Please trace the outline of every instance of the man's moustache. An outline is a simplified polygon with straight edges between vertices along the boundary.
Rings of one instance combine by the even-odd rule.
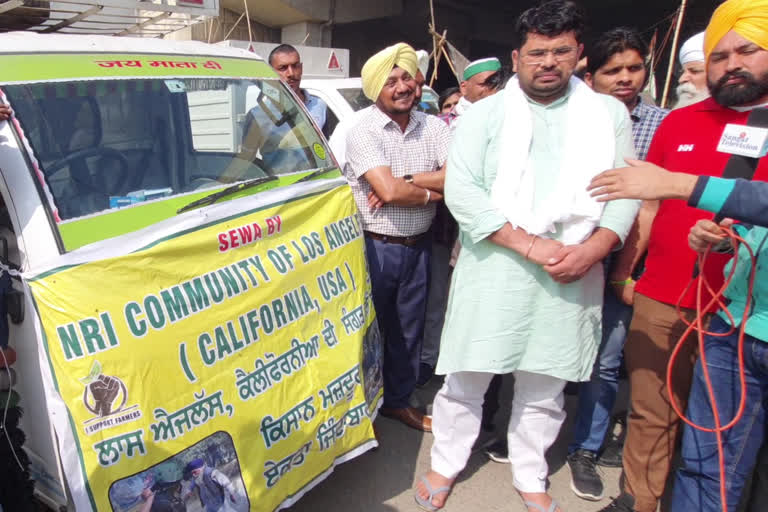
[[[677,86],[676,91],[678,98],[683,96],[688,97],[693,97],[700,93],[696,87],[689,83],[684,83]]]
[[[728,81],[733,78],[740,78],[750,83],[755,82],[755,77],[751,73],[744,71],[735,71],[733,72],[729,72],[719,79],[717,83],[717,87],[720,88],[725,87]]]

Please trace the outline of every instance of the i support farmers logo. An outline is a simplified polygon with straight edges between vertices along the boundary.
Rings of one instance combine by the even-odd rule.
[[[128,390],[122,380],[117,377],[103,374],[101,364],[97,361],[93,362],[89,375],[79,380],[84,384],[83,403],[85,407],[94,417],[85,422],[85,434],[92,434],[101,430],[136,420],[142,416],[141,412],[137,405],[126,407],[128,399]]]

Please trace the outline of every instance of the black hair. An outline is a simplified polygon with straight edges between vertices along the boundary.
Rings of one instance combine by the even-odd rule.
[[[443,106],[445,102],[451,96],[455,94],[460,93],[459,87],[451,87],[444,90],[439,96],[438,104],[439,106],[439,110],[442,111]]]
[[[625,27],[619,27],[606,32],[597,38],[592,45],[590,45],[586,53],[587,59],[587,63],[586,72],[593,74],[610,60],[613,55],[629,50],[635,50],[640,56],[645,64],[649,51],[648,47],[637,30]]]
[[[299,54],[298,50],[293,46],[289,44],[280,44],[273,49],[270,53],[268,57],[268,62],[271,67],[273,61],[274,55],[281,54],[287,54],[294,53]]]
[[[515,28],[519,40],[518,49],[524,45],[530,32],[549,37],[554,37],[567,32],[574,32],[577,42],[581,42],[581,38],[586,29],[586,17],[581,7],[570,0],[550,0],[528,9],[521,14],[517,21]]]

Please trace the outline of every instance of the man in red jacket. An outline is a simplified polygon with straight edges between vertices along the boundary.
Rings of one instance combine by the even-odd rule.
[[[634,314],[625,348],[625,359],[631,383],[631,407],[623,456],[624,482],[622,495],[604,510],[620,511],[655,512],[664,490],[679,433],[680,420],[670,406],[666,384],[666,371],[670,353],[686,328],[674,308],[679,299],[685,317],[694,318],[694,289],[681,296],[692,276],[697,255],[688,248],[688,232],[700,219],[711,219],[713,214],[696,209],[679,199],[667,199],[660,202],[645,202],[610,278],[626,302],[634,302]],[[719,33],[711,39],[721,45],[714,49],[710,43],[707,53],[708,84],[713,97],[693,105],[671,112],[658,129],[651,145],[647,160],[670,171],[705,176],[720,176],[732,154],[717,150],[727,124],[744,125],[751,109],[758,105],[745,94],[764,87],[768,53],[763,42],[738,35],[745,24],[758,26],[765,21],[765,12],[755,4],[765,5],[766,0],[728,0],[722,12],[736,10],[745,14],[726,18],[736,24],[726,37]],[[686,353],[681,355],[675,370],[673,384],[677,402],[684,410],[688,398],[693,370],[693,344],[688,340]],[[729,256],[712,254],[702,271],[716,290],[723,284],[723,267]],[[630,278],[634,266],[647,248],[646,271],[636,284]],[[768,180],[768,161],[762,159],[756,170],[755,180]],[[717,13],[707,30],[707,36],[719,26]],[[632,165],[643,165],[633,160]]]

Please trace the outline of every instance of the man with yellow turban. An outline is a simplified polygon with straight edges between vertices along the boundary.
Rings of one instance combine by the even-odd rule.
[[[384,339],[384,400],[380,413],[419,430],[431,431],[431,419],[409,403],[417,382],[429,283],[431,243],[429,229],[435,214],[435,203],[441,200],[450,135],[449,128],[438,118],[414,110],[418,86],[415,78],[419,72],[416,52],[406,43],[398,43],[383,50],[371,57],[362,68],[362,84],[365,95],[375,102],[347,134],[344,173],[351,186],[360,214],[364,233],[375,308]]]
[[[603,511],[620,512],[655,512],[665,487],[682,424],[669,403],[669,392],[693,422],[710,428],[715,424],[701,365],[692,363],[695,340],[688,339],[672,373],[673,390],[666,389],[668,359],[687,326],[678,318],[677,304],[688,319],[695,317],[696,299],[692,289],[681,298],[696,262],[696,254],[688,249],[689,232],[694,225],[720,232],[711,212],[733,212],[727,205],[755,202],[757,195],[728,199],[735,184],[719,176],[731,176],[733,165],[746,165],[738,150],[728,143],[748,136],[741,126],[747,124],[767,128],[764,109],[768,104],[768,0],[728,0],[715,11],[704,36],[707,84],[712,97],[669,114],[657,130],[645,162],[630,161],[631,167],[605,172],[590,185],[607,199],[630,198],[646,199],[645,209],[623,249],[629,254],[647,254],[645,272],[636,285],[631,280],[632,266],[615,269],[610,280],[628,280],[634,288],[634,314],[625,348],[625,360],[629,374],[631,407],[623,456],[623,493]],[[746,324],[747,409],[743,418],[723,435],[727,489],[727,510],[735,510],[766,434],[768,385],[768,328],[760,308],[765,302],[758,283],[752,313]],[[718,334],[705,342],[705,353],[722,424],[730,422],[739,408],[738,360],[737,356],[738,328],[744,309],[749,258],[742,249],[734,281],[724,294],[735,324],[714,306],[708,331]],[[682,465],[676,476],[670,511],[722,511],[716,434],[685,427],[683,433]],[[700,272],[717,291],[724,281],[723,268],[729,256],[712,253]],[[654,194],[661,176],[703,185],[687,187],[687,195]],[[768,181],[768,160],[764,155],[748,161],[756,180]],[[745,236],[757,255],[768,237],[765,229],[751,227]],[[702,303],[709,304],[710,296],[705,292]]]

